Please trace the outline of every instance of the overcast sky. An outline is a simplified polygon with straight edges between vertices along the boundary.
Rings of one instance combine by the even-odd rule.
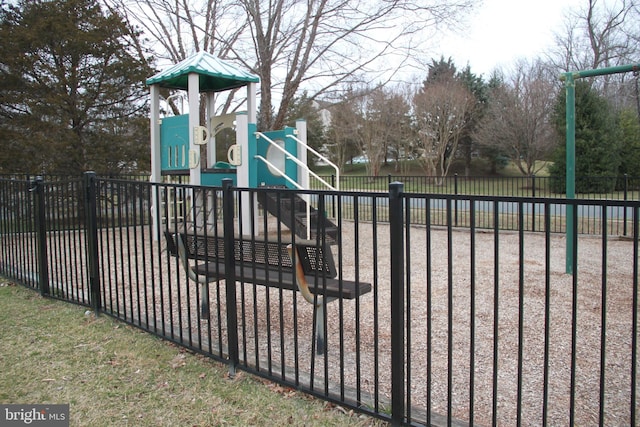
[[[447,36],[440,45],[440,51],[433,57],[438,58],[443,54],[445,58],[452,57],[457,68],[462,68],[469,64],[473,73],[488,77],[492,70],[499,66],[507,68],[519,58],[532,59],[540,55],[553,44],[553,32],[561,32],[565,9],[578,10],[582,4],[586,4],[586,0],[483,0],[483,5],[468,19],[469,27],[464,33],[457,36]]]

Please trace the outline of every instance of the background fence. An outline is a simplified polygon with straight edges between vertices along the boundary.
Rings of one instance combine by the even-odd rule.
[[[343,190],[370,191],[387,191],[389,184],[393,182],[403,182],[405,192],[412,193],[444,194],[449,195],[479,195],[492,196],[560,198],[564,197],[564,177],[538,176],[497,177],[475,176],[466,177],[456,174],[444,177],[393,175],[389,174],[380,176],[358,176],[348,175],[340,177],[339,183],[335,175],[320,176],[322,179]],[[629,176],[625,174],[621,176],[582,176],[576,177],[576,188],[591,188],[589,192],[578,192],[577,197],[581,199],[597,199],[638,200],[640,196],[640,177]],[[316,189],[326,188],[317,180],[312,179],[311,186]]]
[[[199,187],[102,178],[89,174],[82,179],[46,181],[0,180],[0,273],[49,296],[87,306],[230,365],[397,424],[418,425],[468,423],[483,425],[637,425],[638,247],[640,201],[579,199],[407,193],[399,183],[387,187],[387,191],[335,192]],[[372,284],[372,290],[356,299],[325,302],[327,341],[322,353],[317,355],[317,305],[307,303],[296,291],[233,280],[214,282],[207,288],[195,285],[167,247],[164,232],[256,241],[302,242],[256,200],[267,192],[284,201],[301,194],[316,203],[337,225],[336,243],[330,247],[336,262],[337,280]],[[565,273],[566,238],[562,231],[568,206],[573,207],[573,276]],[[319,225],[313,245],[323,245],[328,231]],[[200,305],[204,297],[212,308],[207,316],[201,316]],[[580,223],[581,212],[590,212],[588,227]],[[222,221],[232,219],[233,232]]]

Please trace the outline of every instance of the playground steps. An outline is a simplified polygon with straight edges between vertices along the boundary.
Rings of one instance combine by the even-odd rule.
[[[288,228],[295,231],[296,235],[301,238],[315,240],[318,232],[323,233],[328,244],[336,244],[338,236],[338,227],[322,213],[310,205],[309,214],[309,225],[307,222],[307,202],[300,195],[295,195],[293,199],[287,193],[287,197],[278,197],[278,192],[258,192],[258,202],[272,215],[276,217]],[[310,231],[310,236],[306,236],[308,228]]]

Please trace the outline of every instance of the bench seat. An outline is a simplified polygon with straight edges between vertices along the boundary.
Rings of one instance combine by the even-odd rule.
[[[263,265],[252,265],[248,263],[242,263],[235,266],[236,281],[291,290],[298,290],[293,270],[275,267],[267,268]],[[342,280],[342,284],[338,279],[305,274],[311,293],[336,298],[353,299],[371,291],[371,283]],[[226,276],[225,262],[210,262],[205,264],[198,264],[192,267],[195,273],[209,278],[222,279]]]
[[[233,237],[233,254],[225,253],[225,242],[223,236],[199,235],[183,233],[173,233],[166,231],[167,247],[169,253],[180,258],[189,278],[201,285],[201,318],[209,318],[208,283],[228,278],[225,259],[230,254],[233,258],[235,280],[239,282],[266,286],[274,288],[300,291],[304,299],[314,305],[317,346],[316,354],[323,354],[327,340],[325,308],[326,303],[338,299],[354,299],[371,291],[372,287],[370,283],[335,279],[338,275],[330,247],[313,241],[296,240],[295,245],[281,240],[271,241]],[[196,265],[190,265],[188,259],[196,260]]]
[[[258,239],[252,240],[235,236],[234,243],[235,274],[237,281],[285,289],[297,290],[294,265],[287,248],[289,241],[266,241]],[[337,279],[337,272],[331,250],[328,245],[318,246],[316,242],[298,239],[295,243],[296,253],[311,293],[332,298],[354,299],[371,291],[371,283]],[[177,238],[181,239],[188,259],[205,262],[189,266],[193,272],[211,282],[224,279],[226,275],[224,240],[223,236],[197,235],[183,233],[173,234],[165,231],[169,252],[175,256],[179,255]]]

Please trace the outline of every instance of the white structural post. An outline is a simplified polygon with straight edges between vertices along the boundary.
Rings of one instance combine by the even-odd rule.
[[[257,129],[257,84],[253,82],[249,82],[247,86],[247,100],[248,124],[256,124],[256,131]],[[243,224],[250,224],[251,214],[257,221],[258,215],[258,211],[257,194],[254,193],[254,209],[252,213],[248,207],[250,206],[249,201],[249,193],[244,193],[244,196],[242,200],[244,206],[247,207],[243,210],[242,217]],[[246,177],[248,187],[249,181],[249,172],[248,167],[250,163],[254,169],[252,173],[258,173],[255,169],[255,159],[248,159],[249,147],[248,148],[249,141],[248,134],[245,145],[247,146],[242,148],[243,152],[243,164],[246,162],[247,166],[242,175]],[[254,135],[251,139],[254,143],[256,140]],[[245,230],[249,229],[245,226]],[[248,129],[245,124],[245,129]]]
[[[151,182],[161,182],[161,163],[160,140],[160,128],[159,105],[159,86],[156,84],[152,84],[150,88],[151,103],[150,110],[150,126],[151,172]]]
[[[247,109],[249,117],[248,118],[249,123],[257,123],[257,103],[256,99],[257,87],[256,83],[250,82],[247,86]]]
[[[194,129],[200,125],[199,98],[199,75],[195,73],[190,73],[188,76],[188,93],[189,115],[189,156],[190,178],[190,185],[201,185],[200,166],[200,146],[195,144],[194,133]],[[197,164],[194,168],[192,162]],[[193,161],[197,159],[197,163]]]
[[[248,119],[249,119],[247,114],[238,114],[236,117],[236,142],[240,147],[240,152],[241,164],[237,166],[236,183],[239,188],[249,188],[249,165],[255,162],[249,158],[249,147],[248,143],[249,139]],[[244,209],[240,212],[242,224],[251,224],[251,217],[252,213],[249,208],[250,204],[249,193],[243,191],[242,196],[242,201]],[[244,228],[248,233],[250,227],[246,226]]]
[[[209,132],[210,137],[209,141],[206,145],[207,161],[207,166],[212,169],[217,161],[215,133],[215,130],[212,125],[212,121],[215,116],[215,95],[213,92],[209,92],[206,98],[207,102],[206,107],[206,112],[207,122],[205,125]]]
[[[237,166],[237,186],[246,188],[249,187],[249,161],[248,156],[249,152],[248,147],[248,118],[247,114],[237,114],[236,119],[236,144],[240,146],[240,159],[241,163]]]
[[[159,97],[159,87],[156,83],[150,86],[151,107],[150,108],[150,140],[151,162],[151,174],[150,181],[157,183],[161,182],[161,160],[160,137]],[[151,197],[152,195],[152,204],[151,209],[153,237],[154,241],[158,241],[159,237],[159,223],[158,212],[160,212],[159,202],[155,188],[152,188]]]
[[[303,164],[308,166],[308,151],[306,147],[307,145],[307,124],[305,120],[301,119],[296,121],[297,138],[304,143],[304,147],[298,144],[298,150],[297,157]],[[309,169],[298,165],[298,181],[301,186],[305,189],[309,189]]]

